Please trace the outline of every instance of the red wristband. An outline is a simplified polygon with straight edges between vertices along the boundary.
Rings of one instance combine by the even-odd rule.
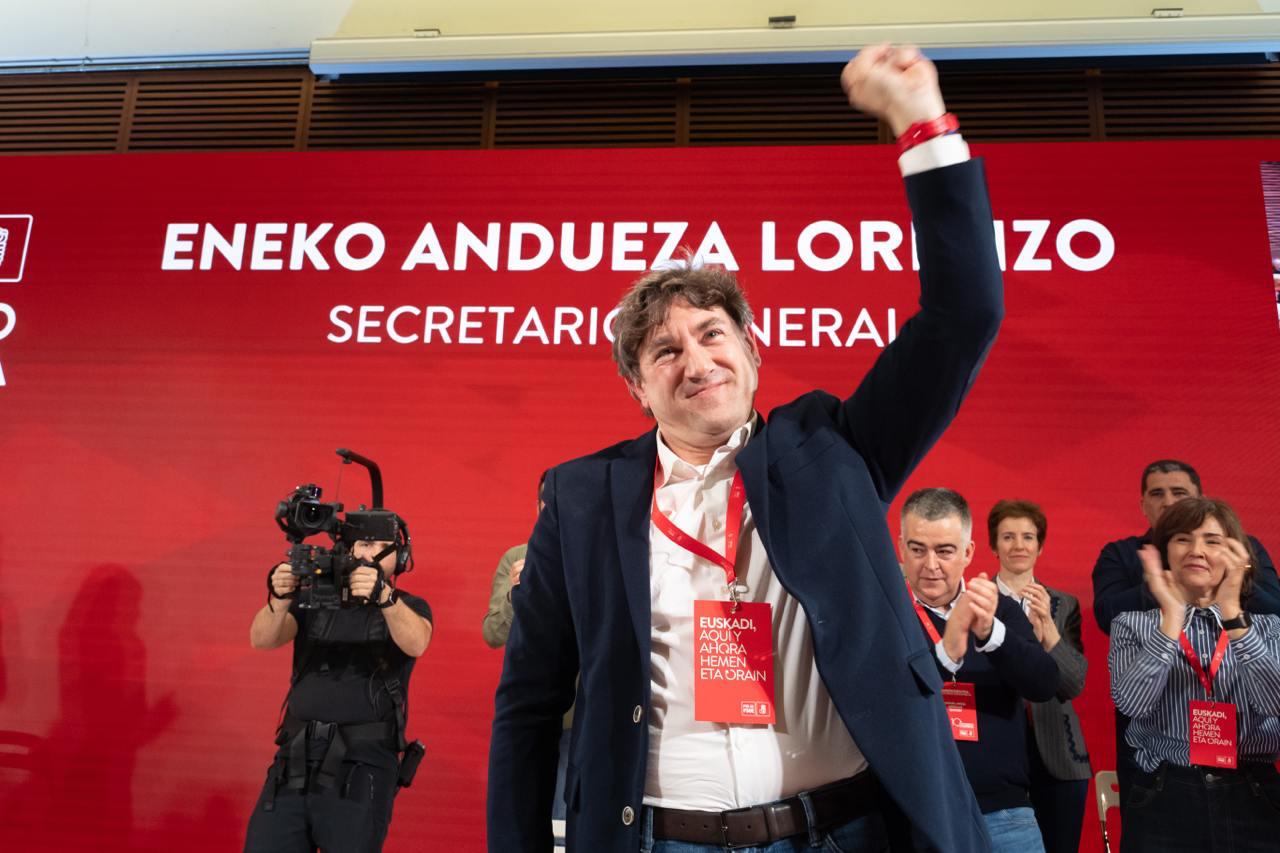
[[[941,136],[957,132],[959,128],[959,121],[953,113],[948,112],[937,118],[913,124],[902,134],[898,137],[897,141],[901,154],[922,143]]]

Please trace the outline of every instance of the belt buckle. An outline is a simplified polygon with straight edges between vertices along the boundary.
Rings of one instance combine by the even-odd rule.
[[[720,817],[722,840],[726,849],[733,850],[761,846],[772,840],[770,835],[768,822],[765,816],[765,810],[761,805],[720,812]],[[763,831],[763,835],[736,842],[730,838],[730,821],[735,818],[744,818],[749,819],[755,816],[755,823]],[[750,824],[745,825],[738,822],[737,826],[749,831],[753,828]]]
[[[787,801],[780,801],[767,804],[761,807],[766,827],[769,833],[770,841],[779,840],[799,834],[804,831],[807,827],[797,825],[794,807]]]
[[[318,740],[331,741],[337,724],[329,722],[311,721],[311,728],[310,737]]]

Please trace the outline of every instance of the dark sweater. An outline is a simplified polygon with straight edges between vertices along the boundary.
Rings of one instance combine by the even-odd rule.
[[[979,741],[956,741],[968,779],[983,813],[1030,806],[1025,701],[1046,701],[1055,695],[1058,679],[1057,665],[1036,639],[1030,624],[1018,603],[1006,596],[1000,596],[996,616],[1005,626],[1005,638],[999,649],[989,653],[978,652],[972,635],[962,667],[955,675],[955,680],[975,684]],[[945,632],[946,621],[926,609],[940,635]],[[952,676],[939,662],[938,669],[944,680],[951,680]]]

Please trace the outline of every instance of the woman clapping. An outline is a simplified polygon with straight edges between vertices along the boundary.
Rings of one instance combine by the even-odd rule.
[[[1058,665],[1059,678],[1055,697],[1045,702],[1029,703],[1028,762],[1030,770],[1030,795],[1047,853],[1074,853],[1078,851],[1091,768],[1079,719],[1070,702],[1083,691],[1087,669],[1081,637],[1081,611],[1077,597],[1042,584],[1036,572],[1047,532],[1047,517],[1036,503],[1020,500],[1001,500],[988,515],[989,543],[1000,565],[996,580],[1000,592],[1020,602],[1040,643]]]
[[[1111,689],[1117,708],[1132,718],[1126,737],[1141,770],[1124,794],[1122,853],[1141,851],[1216,853],[1231,851],[1275,851],[1280,840],[1280,778],[1274,765],[1280,752],[1280,617],[1247,613],[1254,559],[1238,517],[1225,502],[1204,498],[1186,498],[1163,512],[1142,555],[1146,585],[1159,605],[1155,610],[1123,613],[1113,622],[1110,649]]]

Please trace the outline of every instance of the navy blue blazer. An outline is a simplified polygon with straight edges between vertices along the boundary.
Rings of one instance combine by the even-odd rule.
[[[994,340],[1003,312],[1002,290],[982,164],[971,161],[906,178],[921,267],[921,307],[846,400],[815,390],[773,411],[737,458],[757,529],[775,574],[806,611],[819,671],[839,713],[887,793],[911,821],[920,845],[950,853],[988,849],[987,836],[945,718],[933,653],[911,608],[885,515],[907,478],[952,419]],[[558,467],[548,474],[520,585],[513,589],[514,618],[497,695],[490,750],[487,813],[488,847],[495,853],[548,850],[561,715],[576,701],[566,789],[570,851],[638,851],[647,756],[650,662],[649,516],[657,436],[652,432]]]

